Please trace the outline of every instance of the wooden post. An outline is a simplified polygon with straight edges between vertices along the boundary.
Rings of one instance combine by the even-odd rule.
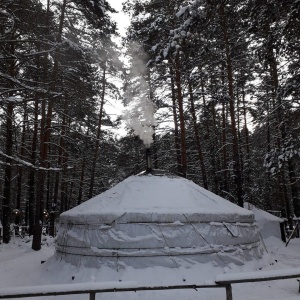
[[[1,221],[0,219],[0,245],[1,243],[1,242],[3,234],[2,232],[3,228]]]
[[[96,293],[94,292],[90,292],[89,295],[90,295],[89,300],[95,300],[95,297]]]
[[[284,243],[286,243],[286,236],[285,227],[285,223],[284,221],[280,223],[281,238]]]
[[[294,238],[295,233],[298,228],[298,222],[295,227],[289,237],[287,242],[286,243],[286,247],[287,247],[291,239]]]
[[[231,284],[227,284],[226,287],[226,300],[233,300],[232,289],[232,288]]]

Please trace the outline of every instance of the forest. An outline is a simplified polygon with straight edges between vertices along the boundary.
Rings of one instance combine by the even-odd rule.
[[[240,206],[247,202],[291,220],[295,216],[300,217],[300,109],[300,23],[299,18],[300,0],[129,0],[123,3],[123,10],[130,18],[131,22],[125,37],[119,37],[117,25],[112,16],[118,12],[113,7],[113,0],[2,0],[0,5],[0,214],[3,227],[3,243],[10,243],[11,223],[28,226],[29,234],[33,236],[32,249],[40,250],[42,226],[46,221],[55,222],[59,214],[103,192],[131,175],[137,174],[146,169],[145,150],[151,148],[153,168],[162,169],[188,179]],[[118,112],[115,119],[110,111],[112,100],[129,107],[126,113]],[[128,130],[125,134],[116,134],[125,122]]]

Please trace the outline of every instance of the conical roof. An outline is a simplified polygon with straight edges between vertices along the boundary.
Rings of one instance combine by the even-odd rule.
[[[71,221],[77,223],[91,223],[100,222],[109,224],[117,220],[119,222],[172,222],[177,221],[184,222],[208,222],[212,221],[239,222],[251,222],[255,219],[252,213],[220,197],[197,185],[191,181],[180,177],[170,175],[156,176],[149,174],[144,175],[132,176],[121,182],[109,190],[62,214],[60,219]]]

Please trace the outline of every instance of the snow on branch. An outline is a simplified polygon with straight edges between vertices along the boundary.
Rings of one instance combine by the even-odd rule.
[[[181,7],[180,9],[176,14],[176,15],[178,18],[182,16],[186,11],[188,8],[188,6],[184,6],[186,7]]]
[[[35,91],[33,92],[46,93],[50,93],[48,94],[53,95],[57,96],[61,95],[61,93],[51,92],[45,89],[37,87],[32,87],[23,83],[19,80],[11,76],[0,71],[0,77],[4,78],[11,81],[20,86],[28,90]]]
[[[49,171],[53,171],[57,172],[62,171],[64,170],[61,168],[48,168],[38,167],[34,165],[33,164],[21,159],[17,157],[10,156],[5,154],[4,152],[0,151],[0,155],[4,157],[12,160],[22,165],[27,167],[36,169],[37,170]],[[7,165],[7,163],[0,162],[0,164],[4,164]],[[72,167],[68,167],[69,169]]]

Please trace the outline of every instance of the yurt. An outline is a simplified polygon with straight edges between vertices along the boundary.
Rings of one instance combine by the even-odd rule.
[[[155,266],[171,268],[188,267],[197,263],[213,262],[218,265],[225,266],[231,263],[242,265],[248,261],[260,259],[264,252],[263,244],[260,239],[259,230],[255,221],[253,213],[230,202],[208,191],[189,180],[156,170],[152,172],[146,172],[126,179],[105,192],[60,215],[59,228],[57,237],[56,258],[78,267],[91,267],[100,269],[104,266],[119,270],[128,266],[137,269]]]

